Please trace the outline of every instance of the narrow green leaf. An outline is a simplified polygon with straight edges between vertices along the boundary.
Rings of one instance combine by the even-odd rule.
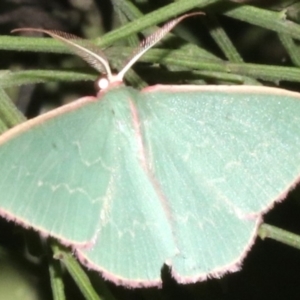
[[[64,283],[62,277],[62,272],[60,262],[52,257],[52,255],[48,254],[49,268],[50,281],[52,290],[53,298],[53,300],[64,300],[66,299],[64,291]]]
[[[288,34],[293,38],[300,39],[300,25],[290,21],[283,18],[283,14],[280,12],[274,12],[264,9],[247,5],[239,5],[233,4],[231,9],[226,8],[226,12],[224,12],[225,15],[239,20],[247,22],[247,23],[259,26],[263,28],[271,30],[279,33]]]
[[[203,22],[207,25],[208,28],[210,33],[214,40],[223,52],[227,59],[233,62],[240,63],[244,62],[242,58],[232,43],[228,36],[224,30],[221,26],[218,20],[215,15],[211,14],[208,14],[206,18],[203,18]]]
[[[266,224],[262,224],[259,229],[258,234],[259,235],[261,239],[270,238],[277,241],[293,247],[299,249],[300,249],[300,236],[296,234],[290,232],[276,227],[271,225]]]
[[[0,117],[2,124],[0,124],[0,132],[2,129],[2,133],[3,132],[9,128],[13,127],[18,124],[22,122],[26,121],[26,119],[22,114],[16,107],[8,96],[2,88],[0,88]]]
[[[88,277],[85,273],[80,265],[74,257],[70,254],[68,250],[56,243],[52,243],[52,249],[54,253],[54,257],[58,258],[63,263],[81,291],[84,296],[87,300],[114,300],[114,298],[104,283],[99,281],[101,292],[103,294],[103,298],[100,298],[97,293],[94,289]]]
[[[182,14],[194,8],[201,8],[211,4],[219,2],[219,0],[186,0],[178,2],[172,3],[154,11],[122,27],[107,34],[102,38],[97,40],[98,44],[103,46],[107,46],[122,38],[134,33],[140,32],[144,29],[170,19],[175,16]]]
[[[0,134],[4,133],[8,128],[7,127],[5,123],[6,122],[3,122],[0,118]]]
[[[169,53],[171,55],[167,55],[168,50],[162,50],[154,49],[144,55],[141,61],[148,62],[153,62],[158,61],[164,64],[172,64],[185,67],[189,69],[196,69],[205,71],[226,72],[233,74],[237,74],[249,77],[271,81],[278,81],[283,80],[299,82],[300,78],[300,72],[299,68],[274,66],[256,64],[246,63],[235,63],[220,61],[205,60],[197,59],[183,55],[179,55],[175,52]]]
[[[294,65],[300,67],[300,62],[299,47],[296,46],[293,40],[289,35],[280,33],[278,35],[281,42],[283,46],[284,46],[290,57],[290,58]]]
[[[122,1],[123,5],[118,1],[114,0],[113,2],[114,6],[114,10],[115,10],[122,25],[124,25],[128,23],[131,19],[128,16],[128,12],[132,11],[128,8],[128,7],[128,2],[125,0]],[[127,39],[130,46],[135,47],[138,45],[139,45],[139,39],[137,35],[137,34],[133,35],[130,35]],[[130,2],[131,6],[129,7],[133,7],[135,6],[131,3]]]
[[[74,81],[95,80],[97,74],[93,75],[82,73],[71,71],[47,70],[31,70],[27,71],[15,71],[17,72],[7,71],[0,73],[1,80],[0,84],[0,88],[5,88],[9,87],[22,85],[27,84],[40,83],[47,82]]]

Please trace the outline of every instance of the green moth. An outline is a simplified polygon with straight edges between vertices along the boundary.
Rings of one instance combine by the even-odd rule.
[[[99,80],[100,91],[96,97],[86,97],[16,126],[0,136],[0,215],[27,227],[32,227],[43,235],[55,237],[64,244],[71,246],[77,256],[84,265],[98,271],[106,278],[118,284],[133,287],[161,285],[161,269],[165,263],[169,266],[172,274],[178,282],[189,283],[221,276],[225,273],[238,270],[244,257],[254,242],[263,214],[278,201],[284,199],[289,190],[297,183],[300,171],[300,94],[274,88],[245,86],[170,86],[156,85],[140,91],[125,86],[122,82],[124,74],[138,58],[179,22],[190,15],[185,15],[169,22],[143,42],[119,74],[112,74],[107,61],[99,49],[65,33],[36,29],[64,42],[99,71],[107,75]]]

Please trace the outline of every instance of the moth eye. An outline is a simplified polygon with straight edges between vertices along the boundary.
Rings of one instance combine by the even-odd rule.
[[[100,77],[95,81],[95,87],[97,92],[102,91],[100,90],[106,89],[109,85],[109,81],[106,75],[104,75]]]

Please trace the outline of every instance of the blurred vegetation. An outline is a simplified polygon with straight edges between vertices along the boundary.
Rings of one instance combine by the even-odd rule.
[[[124,0],[2,0],[0,4],[0,132],[24,120],[32,117],[84,95],[94,95],[93,81],[99,75],[75,56],[69,56],[69,50],[55,40],[34,35],[10,36],[11,29],[22,27],[57,29],[91,39],[106,52],[114,69],[118,70],[142,37],[152,32],[161,24],[171,18],[189,11],[204,11],[206,15],[185,20],[155,48],[146,53],[126,76],[127,83],[138,88],[157,83],[174,84],[238,84],[275,86],[300,92],[300,47],[300,1],[284,0],[229,1],[221,0],[138,0],[134,1]],[[243,269],[239,272],[205,282],[188,285],[179,285],[170,276],[167,270],[163,270],[164,285],[162,289],[148,289],[130,290],[103,282],[98,273],[87,271],[88,277],[84,276],[79,266],[69,253],[54,244],[50,248],[49,243],[30,230],[26,230],[0,219],[0,299],[86,299],[98,299],[90,285],[89,280],[103,299],[298,299],[300,295],[300,263],[299,238],[289,232],[300,233],[300,223],[299,190],[295,189],[284,203],[279,204],[264,217],[265,222],[276,226],[263,225],[260,230],[260,238],[270,237],[265,240],[259,239],[244,262]],[[52,250],[63,263],[53,258]],[[76,285],[74,279],[80,278]]]

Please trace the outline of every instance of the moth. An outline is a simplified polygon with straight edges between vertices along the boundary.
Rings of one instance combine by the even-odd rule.
[[[105,55],[94,45],[67,33],[42,29],[24,28],[13,31],[35,31],[45,33],[62,42],[104,75],[98,80],[99,92],[96,97],[85,97],[30,120],[7,131],[0,138],[0,213],[2,217],[38,231],[45,236],[50,236],[71,247],[75,254],[84,265],[101,273],[104,278],[127,287],[161,286],[161,267],[168,265],[172,275],[180,284],[205,280],[209,277],[219,277],[228,272],[237,271],[255,240],[263,214],[277,202],[283,200],[288,192],[298,182],[300,171],[300,94],[275,88],[248,86],[154,85],[139,91],[123,84],[123,76],[139,58],[177,24],[193,14],[186,14],[167,23],[143,41],[126,62],[119,74],[113,74]]]

